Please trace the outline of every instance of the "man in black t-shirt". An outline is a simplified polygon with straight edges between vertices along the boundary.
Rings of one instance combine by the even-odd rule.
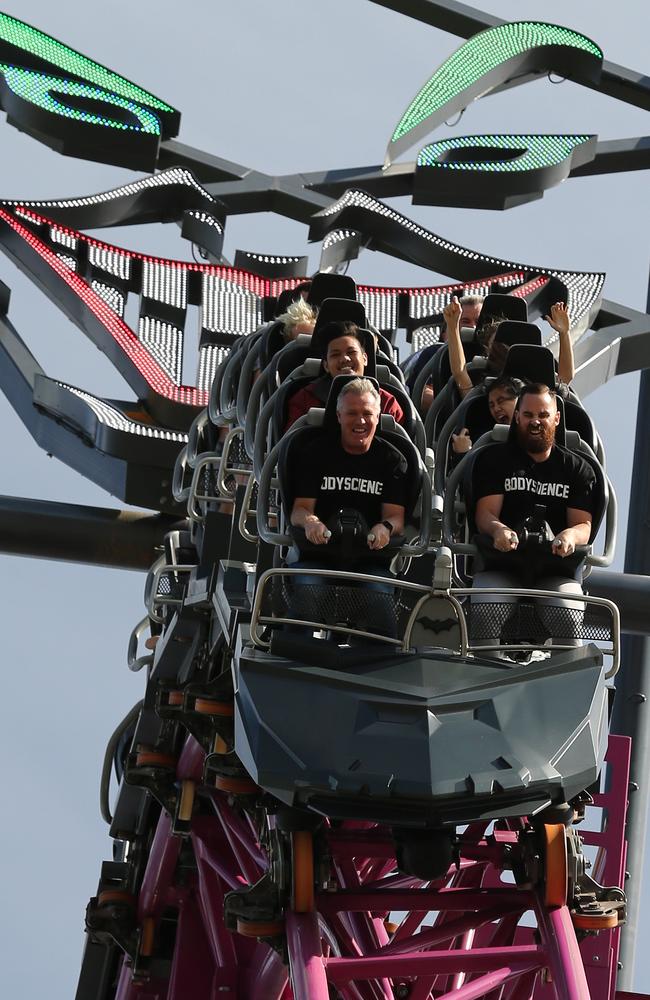
[[[515,551],[518,546],[517,530],[538,504],[546,507],[546,518],[555,536],[552,542],[552,553],[561,558],[571,555],[577,545],[587,544],[591,533],[592,501],[595,479],[594,473],[585,461],[555,444],[555,431],[560,419],[554,393],[545,386],[535,385],[527,388],[522,394],[515,414],[516,430],[516,444],[490,450],[478,458],[473,477],[476,502],[475,520],[478,531],[492,536],[494,548],[502,552]]]
[[[499,448],[490,448],[478,456],[473,475],[476,527],[479,532],[490,537],[496,553],[506,554],[506,558],[490,559],[489,552],[485,553],[486,569],[475,573],[474,586],[502,588],[529,586],[535,563],[527,557],[525,563],[516,554],[519,544],[518,532],[537,506],[546,507],[545,518],[553,533],[550,556],[545,561],[543,575],[533,579],[533,589],[558,591],[563,594],[582,594],[580,582],[562,564],[562,560],[573,555],[577,546],[588,544],[591,536],[595,481],[593,470],[584,460],[555,444],[555,432],[560,418],[554,393],[546,385],[531,385],[524,390],[515,413],[516,442]]]
[[[357,378],[345,384],[337,400],[337,415],[340,427],[340,435],[326,435],[301,456],[294,477],[294,501],[290,517],[292,525],[304,528],[307,540],[314,545],[326,545],[329,540],[327,521],[342,508],[353,508],[363,516],[369,528],[368,548],[376,552],[388,546],[391,535],[403,533],[406,491],[404,459],[387,442],[374,438],[381,410],[379,394],[369,379]]]
[[[337,400],[337,413],[340,434],[325,433],[320,439],[311,439],[309,449],[297,456],[293,476],[294,499],[290,518],[292,526],[303,528],[308,542],[325,550],[331,536],[326,523],[342,509],[352,509],[362,516],[368,528],[368,539],[362,539],[360,549],[348,552],[342,548],[331,551],[330,558],[319,559],[316,548],[313,553],[302,552],[294,567],[308,569],[337,569],[388,578],[386,582],[364,580],[362,588],[376,592],[366,611],[369,617],[354,617],[355,628],[374,634],[396,638],[397,632],[393,599],[392,575],[388,567],[390,552],[381,559],[381,551],[389,545],[391,536],[403,534],[407,491],[405,459],[386,441],[374,438],[381,412],[379,392],[368,378],[354,378],[343,386]],[[321,621],[321,596],[316,589],[326,583],[320,577],[307,574],[294,576],[294,597],[288,613],[289,617],[307,621]]]

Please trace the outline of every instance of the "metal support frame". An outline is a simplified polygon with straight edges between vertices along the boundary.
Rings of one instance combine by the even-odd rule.
[[[639,917],[644,856],[650,794],[650,783],[647,772],[650,753],[650,719],[648,715],[648,695],[650,691],[650,639],[645,635],[626,637],[623,646],[623,666],[619,677],[612,721],[612,731],[632,738],[627,829],[628,851],[627,866],[630,876],[626,884],[629,904],[627,925],[621,939],[621,970],[618,982],[622,989],[633,988],[636,941],[639,935]],[[650,526],[647,513],[650,505],[650,441],[647,431],[647,422],[650,403],[650,368],[641,372],[625,560],[625,573],[650,574]],[[648,293],[648,308],[650,308],[650,283]]]

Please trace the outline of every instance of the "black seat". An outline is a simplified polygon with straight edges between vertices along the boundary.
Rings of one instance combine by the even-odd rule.
[[[557,380],[555,360],[551,352],[548,348],[537,345],[522,343],[515,343],[509,349],[501,375],[520,379],[525,382],[533,382],[547,385],[551,388],[557,388]]]
[[[352,276],[323,272],[319,272],[313,276],[307,298],[308,303],[319,310],[326,299],[338,299],[357,300],[356,284]]]
[[[316,356],[320,356],[324,346],[322,338],[323,329],[331,322],[352,322],[362,329],[366,329],[367,323],[365,308],[362,303],[355,300],[334,298],[327,298],[321,303],[312,335],[312,341]]]
[[[514,320],[505,320],[498,325],[494,339],[495,342],[502,343],[510,347],[514,345],[529,345],[542,346],[542,334],[539,328],[534,324],[522,321]]]
[[[284,325],[280,320],[275,320],[265,328],[260,338],[260,342],[258,354],[258,365],[260,372],[264,370],[274,356],[285,346],[287,342],[284,335]]]
[[[477,338],[485,325],[495,319],[500,319],[527,322],[528,312],[526,300],[513,295],[496,293],[490,293],[485,298],[477,321],[476,332]]]

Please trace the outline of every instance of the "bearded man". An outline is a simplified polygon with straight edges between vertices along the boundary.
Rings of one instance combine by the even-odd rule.
[[[489,448],[477,456],[473,477],[475,503],[474,518],[477,529],[487,544],[480,546],[482,560],[474,577],[475,588],[531,588],[569,594],[581,594],[581,560],[573,555],[577,547],[588,544],[591,534],[596,480],[592,468],[580,457],[557,444],[555,438],[560,417],[555,394],[547,385],[531,384],[522,391],[514,414],[515,430],[514,440],[500,447]],[[529,517],[540,519],[540,510],[551,531],[550,550],[538,559],[532,552],[519,552],[521,530]],[[472,604],[498,601],[498,597],[472,597]],[[570,603],[558,602],[561,606],[576,607]]]

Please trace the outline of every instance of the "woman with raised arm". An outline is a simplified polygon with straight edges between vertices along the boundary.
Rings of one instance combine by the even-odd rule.
[[[447,341],[451,371],[462,398],[474,387],[467,369],[467,364],[461,338],[460,329],[461,304],[455,295],[444,308],[443,313],[447,327]],[[570,325],[567,307],[563,302],[557,302],[551,307],[550,315],[544,318],[559,335],[558,381],[568,387],[574,376],[574,362],[572,346],[569,333]],[[493,342],[501,319],[496,318],[481,329],[480,340],[484,355],[491,363],[492,374],[500,374],[507,355],[508,346]]]

